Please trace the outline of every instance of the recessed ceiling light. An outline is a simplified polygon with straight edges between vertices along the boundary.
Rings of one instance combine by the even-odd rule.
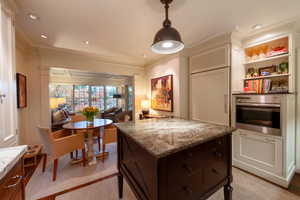
[[[88,46],[89,42],[90,41],[85,41],[85,45],[86,43]]]
[[[42,33],[41,38],[45,39],[49,38],[45,35],[43,34]]]
[[[28,14],[29,18],[33,20],[37,20],[38,18],[38,16],[32,13]]]
[[[257,24],[253,26],[252,29],[256,30],[262,28],[262,24]]]

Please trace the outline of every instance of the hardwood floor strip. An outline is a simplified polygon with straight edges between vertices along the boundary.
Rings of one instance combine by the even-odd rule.
[[[114,177],[118,175],[118,172],[117,172],[115,173],[114,173],[110,175],[94,180],[77,186],[64,190],[60,192],[55,193],[45,197],[38,199],[39,200],[55,200],[56,197],[63,194],[79,189],[83,187],[88,186],[95,183],[106,180],[107,179]]]

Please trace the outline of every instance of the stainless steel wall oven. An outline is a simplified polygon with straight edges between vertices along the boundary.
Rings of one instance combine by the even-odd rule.
[[[236,95],[234,101],[234,108],[235,110],[233,114],[235,115],[235,127],[241,129],[250,130],[266,134],[281,136],[281,97],[278,95]]]

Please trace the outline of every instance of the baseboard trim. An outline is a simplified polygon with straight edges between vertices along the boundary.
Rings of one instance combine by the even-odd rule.
[[[288,175],[287,178],[282,177],[272,173],[260,169],[256,167],[240,161],[234,160],[233,161],[233,166],[249,172],[268,181],[285,188],[288,188],[291,181],[295,172],[295,165]]]
[[[56,197],[60,195],[62,195],[69,192],[82,188],[95,183],[108,179],[114,177],[118,175],[118,172],[114,173],[110,175],[100,178],[97,179],[80,185],[64,190],[47,196],[45,197],[40,198],[37,200],[55,200]]]

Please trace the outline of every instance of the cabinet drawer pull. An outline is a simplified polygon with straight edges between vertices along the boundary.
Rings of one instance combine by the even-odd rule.
[[[18,175],[15,176],[10,179],[16,179],[15,183],[5,186],[4,189],[8,189],[13,188],[19,185],[23,178],[22,176]]]
[[[214,153],[216,157],[221,158],[223,157],[223,154],[220,152],[217,151],[215,152]]]
[[[186,152],[186,156],[190,158],[194,156],[193,155],[191,152]]]
[[[213,168],[212,171],[213,173],[218,174],[219,174],[217,170]]]
[[[183,189],[189,196],[192,196],[193,192],[192,189],[186,186],[184,186]]]
[[[184,163],[183,168],[187,170],[189,174],[190,172],[190,175],[193,171],[191,167],[186,164],[185,165]]]

